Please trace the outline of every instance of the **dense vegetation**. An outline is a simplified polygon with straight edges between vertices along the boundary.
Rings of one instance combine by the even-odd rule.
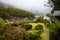
[[[14,8],[0,8],[0,17],[4,19],[15,18],[15,17],[20,18],[34,18],[34,14],[30,12],[18,9]]]
[[[60,0],[56,1],[58,0],[51,0],[50,3],[52,1],[54,5],[52,6],[54,6],[53,10],[60,10]]]
[[[59,33],[60,29],[60,20],[57,22],[52,24],[49,29],[50,29],[50,40],[60,40],[60,31]],[[54,5],[52,6],[54,6],[52,12],[51,10],[52,14],[53,15],[54,11],[60,11],[60,0],[51,0],[48,2],[53,2]],[[52,15],[52,17],[53,19],[54,17]],[[56,17],[59,18],[59,16]]]
[[[43,25],[39,25],[33,26],[30,24],[29,23],[42,23],[47,27],[45,28],[49,29],[49,40],[60,40],[60,21],[58,21],[54,23],[50,22],[51,21],[44,20],[44,16],[42,16],[38,17],[35,21],[28,20],[28,21],[25,20],[11,23],[7,22],[9,23],[4,23],[6,22],[2,19],[8,19],[13,18],[17,17],[15,18],[21,18],[19,19],[24,18],[30,18],[28,19],[33,18],[34,18],[34,14],[33,14],[30,12],[29,12],[22,10],[14,8],[0,8],[0,18],[1,16],[0,21],[0,40],[42,40],[42,38],[41,34],[45,33],[44,32],[43,27]],[[60,10],[60,0],[56,1],[58,0],[50,0],[53,2],[54,6],[53,10],[52,11],[53,14],[54,10]],[[49,14],[48,16],[50,16]],[[53,19],[53,16],[52,17]],[[33,25],[34,25],[35,24],[33,24]],[[33,27],[34,27],[34,28],[33,29]],[[46,33],[46,35],[47,35],[47,34]]]
[[[20,22],[22,21],[19,22],[9,23],[10,22],[6,23],[4,22],[2,18],[0,18],[0,25],[1,23],[0,28],[0,40],[42,40],[41,34],[44,33],[43,27],[44,26],[40,25],[33,26],[28,23],[44,23],[49,30],[50,35],[50,39],[48,40],[60,40],[60,31],[59,33],[60,29],[60,22],[56,22],[56,24],[53,23],[53,24],[46,20],[43,20],[43,16],[42,16],[37,18],[39,20],[33,21],[24,21]],[[32,28],[35,27],[34,29]]]
[[[33,29],[32,28],[33,26],[28,23],[30,22],[21,22],[9,23],[5,23],[1,17],[0,20],[0,25],[1,23],[0,28],[0,40],[40,40],[41,38],[40,34],[42,33],[43,29],[42,25],[40,25],[34,26],[37,28]],[[3,24],[4,24],[4,25],[3,26]]]

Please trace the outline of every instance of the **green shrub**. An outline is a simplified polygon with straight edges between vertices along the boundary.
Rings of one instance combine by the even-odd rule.
[[[13,26],[9,27],[10,26],[7,26],[0,28],[0,40],[27,40],[28,38],[27,32],[26,32],[25,28],[24,28],[20,27],[22,28],[18,27],[20,28],[16,27],[14,28]]]
[[[30,40],[41,40],[41,36],[40,35],[42,31],[43,33],[43,26],[41,25],[36,25],[34,29],[30,31],[28,31],[29,39]]]
[[[19,26],[19,23],[17,22],[15,22],[11,25],[14,26]]]
[[[34,30],[38,30],[42,32],[43,30],[43,26],[41,25],[36,25]]]
[[[41,33],[37,30],[38,31],[31,30],[33,31],[28,33],[29,40],[40,40],[41,39],[40,34]]]
[[[26,28],[26,30],[28,30],[32,29],[32,25],[25,23],[27,24],[23,24],[22,27]]]
[[[46,27],[49,27],[51,25],[50,22],[51,21],[44,20],[44,25],[45,23]]]
[[[38,22],[43,23],[44,21],[44,16],[41,16],[37,18],[35,22]]]
[[[5,26],[5,23],[1,17],[0,19],[0,27],[1,27]]]
[[[50,25],[50,29],[49,27],[50,31],[50,40],[60,40],[60,22],[56,22],[55,24]]]
[[[58,22],[56,22],[56,26],[60,28],[60,21]]]

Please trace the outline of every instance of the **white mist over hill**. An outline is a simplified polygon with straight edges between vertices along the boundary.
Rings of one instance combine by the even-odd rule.
[[[45,15],[45,14],[50,12],[51,10],[51,8],[49,7],[44,6],[44,4],[47,4],[48,0],[0,0],[0,2],[1,2],[12,5],[18,8],[25,10],[34,12],[36,15]]]

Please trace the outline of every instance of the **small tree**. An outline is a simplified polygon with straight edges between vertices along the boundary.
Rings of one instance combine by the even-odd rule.
[[[37,18],[36,21],[37,22],[43,22],[44,20],[44,16],[41,16]]]

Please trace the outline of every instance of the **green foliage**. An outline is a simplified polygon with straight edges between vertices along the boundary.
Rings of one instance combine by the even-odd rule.
[[[60,21],[58,21],[57,23],[56,21],[56,25],[59,29],[60,27]]]
[[[19,23],[17,22],[15,22],[11,25],[14,26],[19,26]]]
[[[29,23],[32,21],[27,22],[29,21],[25,21],[21,22],[22,21],[18,22],[15,22],[11,24],[12,23],[6,23],[6,25],[5,26],[0,28],[0,40],[41,40],[41,36],[40,35],[43,31],[43,26],[41,25],[36,25],[34,30],[33,28],[32,30],[32,25],[28,24]]]
[[[25,28],[19,27],[10,26],[10,27],[7,25],[1,28],[0,29],[0,40],[28,40],[28,36],[26,31]]]
[[[33,18],[34,16],[34,14],[30,12],[18,9],[14,8],[0,8],[0,17],[4,18],[2,19],[7,19],[16,17],[19,18],[27,18],[25,17],[29,18]]]
[[[40,40],[41,39],[40,34],[39,32],[33,31],[34,32],[30,32],[28,33],[29,39],[30,40]]]
[[[36,21],[37,22],[38,22],[42,23],[44,20],[44,16],[41,16],[37,18]]]
[[[60,40],[60,22],[57,22],[57,23],[50,25],[50,40]]]
[[[29,40],[41,40],[41,36],[40,35],[43,31],[43,26],[41,25],[36,25],[34,29],[28,31]]]
[[[36,25],[35,28],[35,30],[39,30],[41,33],[43,30],[43,26],[41,25]]]
[[[0,19],[0,27],[2,27],[6,24],[5,23],[1,17]]]
[[[32,25],[31,25],[27,23],[26,23],[21,26],[27,29],[25,30],[29,30],[32,29]]]
[[[50,21],[44,20],[44,24],[47,26],[45,27],[49,27],[51,25]]]

